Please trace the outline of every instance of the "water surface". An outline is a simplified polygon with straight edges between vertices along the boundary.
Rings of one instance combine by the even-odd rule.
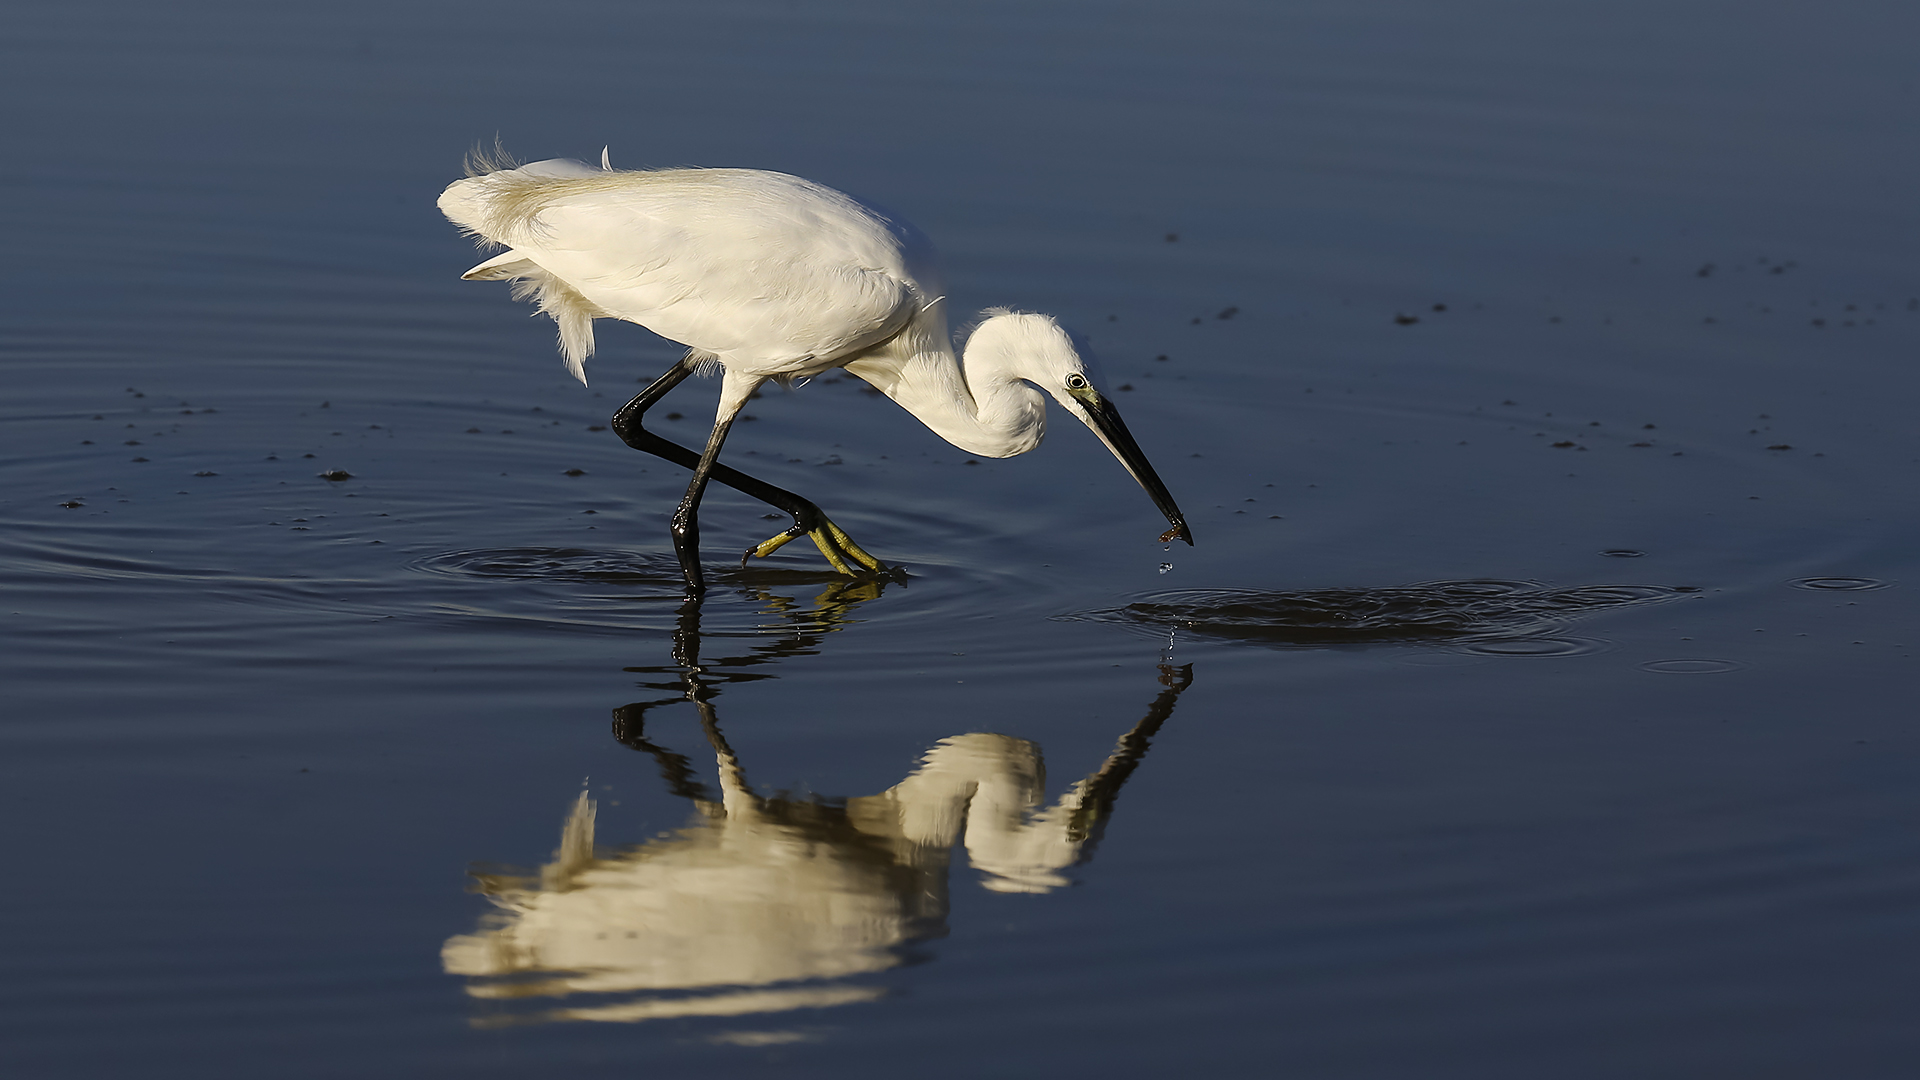
[[[0,59],[14,154],[1,169],[8,305],[0,323],[0,577],[7,839],[23,884],[10,891],[4,1047],[10,1075],[374,1075],[1011,1075],[1888,1076],[1912,1071],[1920,871],[1912,714],[1920,281],[1914,273],[1912,12],[1895,4],[1514,6],[1350,5],[703,5],[62,5],[14,17]],[[849,583],[798,544],[744,571],[727,560],[777,527],[757,504],[716,489],[703,516],[714,595],[684,611],[664,523],[686,480],[603,431],[609,413],[680,354],[636,327],[601,325],[587,389],[567,377],[545,322],[492,286],[457,281],[474,253],[431,205],[469,147],[495,138],[522,155],[780,168],[902,211],[941,245],[957,311],[1004,303],[1053,313],[1093,339],[1112,396],[1192,522],[1197,547],[1164,550],[1152,505],[1093,438],[1061,419],[1036,453],[973,461],[849,378],[764,395],[727,445],[731,463],[813,498],[902,576]],[[677,389],[662,429],[699,442],[715,384]]]

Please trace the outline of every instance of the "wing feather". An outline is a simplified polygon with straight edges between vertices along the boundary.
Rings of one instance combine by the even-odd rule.
[[[557,169],[539,164],[457,181],[441,198],[442,211],[469,231],[512,250],[468,272],[492,277],[548,275],[598,313],[633,321],[671,339],[725,358],[751,361],[775,374],[780,366],[834,359],[860,352],[896,333],[917,309],[915,286],[907,266],[914,235],[879,212],[833,190],[784,174],[742,170],[669,170],[652,172]]]

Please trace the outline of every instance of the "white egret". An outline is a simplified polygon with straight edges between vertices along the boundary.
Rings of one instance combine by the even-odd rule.
[[[523,165],[479,160],[437,200],[441,211],[463,230],[505,250],[464,273],[465,280],[512,280],[516,298],[531,298],[558,323],[561,351],[571,372],[585,383],[583,364],[593,350],[593,318],[621,318],[690,347],[687,355],[615,414],[611,426],[628,445],[693,469],[692,481],[671,522],[672,537],[690,598],[705,591],[698,555],[698,505],[710,478],[792,514],[794,525],[743,555],[764,557],[793,539],[809,535],[835,569],[847,574],[885,569],[808,500],[716,462],[731,424],[750,395],[768,379],[789,382],[839,367],[875,386],[949,442],[980,457],[1010,457],[1034,448],[1045,430],[1045,393],[1089,426],[1151,496],[1172,527],[1161,538],[1193,541],[1184,518],[1107,398],[1098,391],[1070,337],[1051,317],[991,309],[955,355],[931,244],[912,225],[836,191],[788,174],[742,169],[613,170],[604,152],[600,168],[564,158]],[[697,369],[716,363],[724,375],[714,428],[701,455],[643,429],[644,412]]]

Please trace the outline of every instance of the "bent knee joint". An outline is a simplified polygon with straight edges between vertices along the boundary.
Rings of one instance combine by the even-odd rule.
[[[617,417],[610,423],[616,435],[631,448],[645,451],[664,440],[661,437],[645,429],[637,417],[623,420]]]

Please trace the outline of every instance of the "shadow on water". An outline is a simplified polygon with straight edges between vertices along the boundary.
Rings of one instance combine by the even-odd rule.
[[[1700,591],[1690,586],[1613,585],[1554,588],[1526,581],[1468,580],[1431,582],[1397,587],[1277,591],[1238,589],[1177,590],[1147,594],[1121,607],[1061,615],[1059,619],[1111,623],[1158,634],[1179,630],[1219,640],[1288,648],[1318,648],[1401,644],[1466,646],[1498,655],[1543,655],[1573,651],[1573,642],[1555,650],[1547,636],[1566,627],[1573,619],[1606,610],[1668,602]]]
[[[814,652],[881,583],[872,582],[821,595],[809,609],[779,596],[762,598],[789,623],[789,630],[736,656],[703,660],[699,604],[682,607],[671,666],[626,669],[674,677],[641,685],[667,694],[614,709],[612,731],[617,741],[654,759],[669,792],[693,804],[689,824],[636,845],[607,850],[596,846],[597,803],[583,791],[567,814],[553,861],[529,873],[474,871],[475,888],[496,905],[475,933],[452,936],[441,950],[446,972],[467,977],[470,996],[498,1002],[596,995],[563,1007],[514,1008],[475,1021],[483,1026],[568,1020],[626,1022],[682,1017],[762,1014],[873,1001],[887,990],[860,977],[929,958],[914,946],[947,934],[952,849],[962,843],[983,887],[997,892],[1046,893],[1072,883],[1064,872],[1091,859],[1120,791],[1192,679],[1191,667],[1160,666],[1160,691],[1099,767],[1046,806],[1042,750],[1031,741],[1003,734],[969,732],[937,741],[910,775],[879,794],[845,798],[769,796],[756,793],[722,730],[714,701],[728,683],[775,677],[743,670]],[[690,757],[652,739],[645,727],[652,710],[691,703],[716,764],[711,784]]]
[[[434,592],[438,609],[463,619],[488,618],[540,623],[559,629],[620,632],[667,629],[685,635],[684,578],[672,554],[571,548],[524,547],[452,551],[417,559],[411,568],[452,582],[477,581],[493,583],[483,594],[454,597]],[[853,579],[829,570],[815,571],[756,565],[742,569],[713,569],[709,617],[738,600],[760,605],[757,615],[776,614],[781,621],[708,632],[710,636],[818,635],[842,628],[853,605],[877,598],[888,586],[907,587],[911,579],[902,571]],[[822,587],[810,607],[780,593]],[[787,653],[767,645],[771,658],[811,652],[810,644]]]
[[[527,547],[465,550],[442,553],[419,560],[413,565],[424,571],[449,576],[529,582],[554,585],[615,586],[649,593],[648,598],[679,602],[685,589],[678,563],[672,554],[566,548]],[[751,566],[739,569],[709,571],[723,584],[746,586],[803,582],[846,582],[849,578],[831,570],[809,571]],[[908,575],[896,570],[875,580],[904,583]]]

